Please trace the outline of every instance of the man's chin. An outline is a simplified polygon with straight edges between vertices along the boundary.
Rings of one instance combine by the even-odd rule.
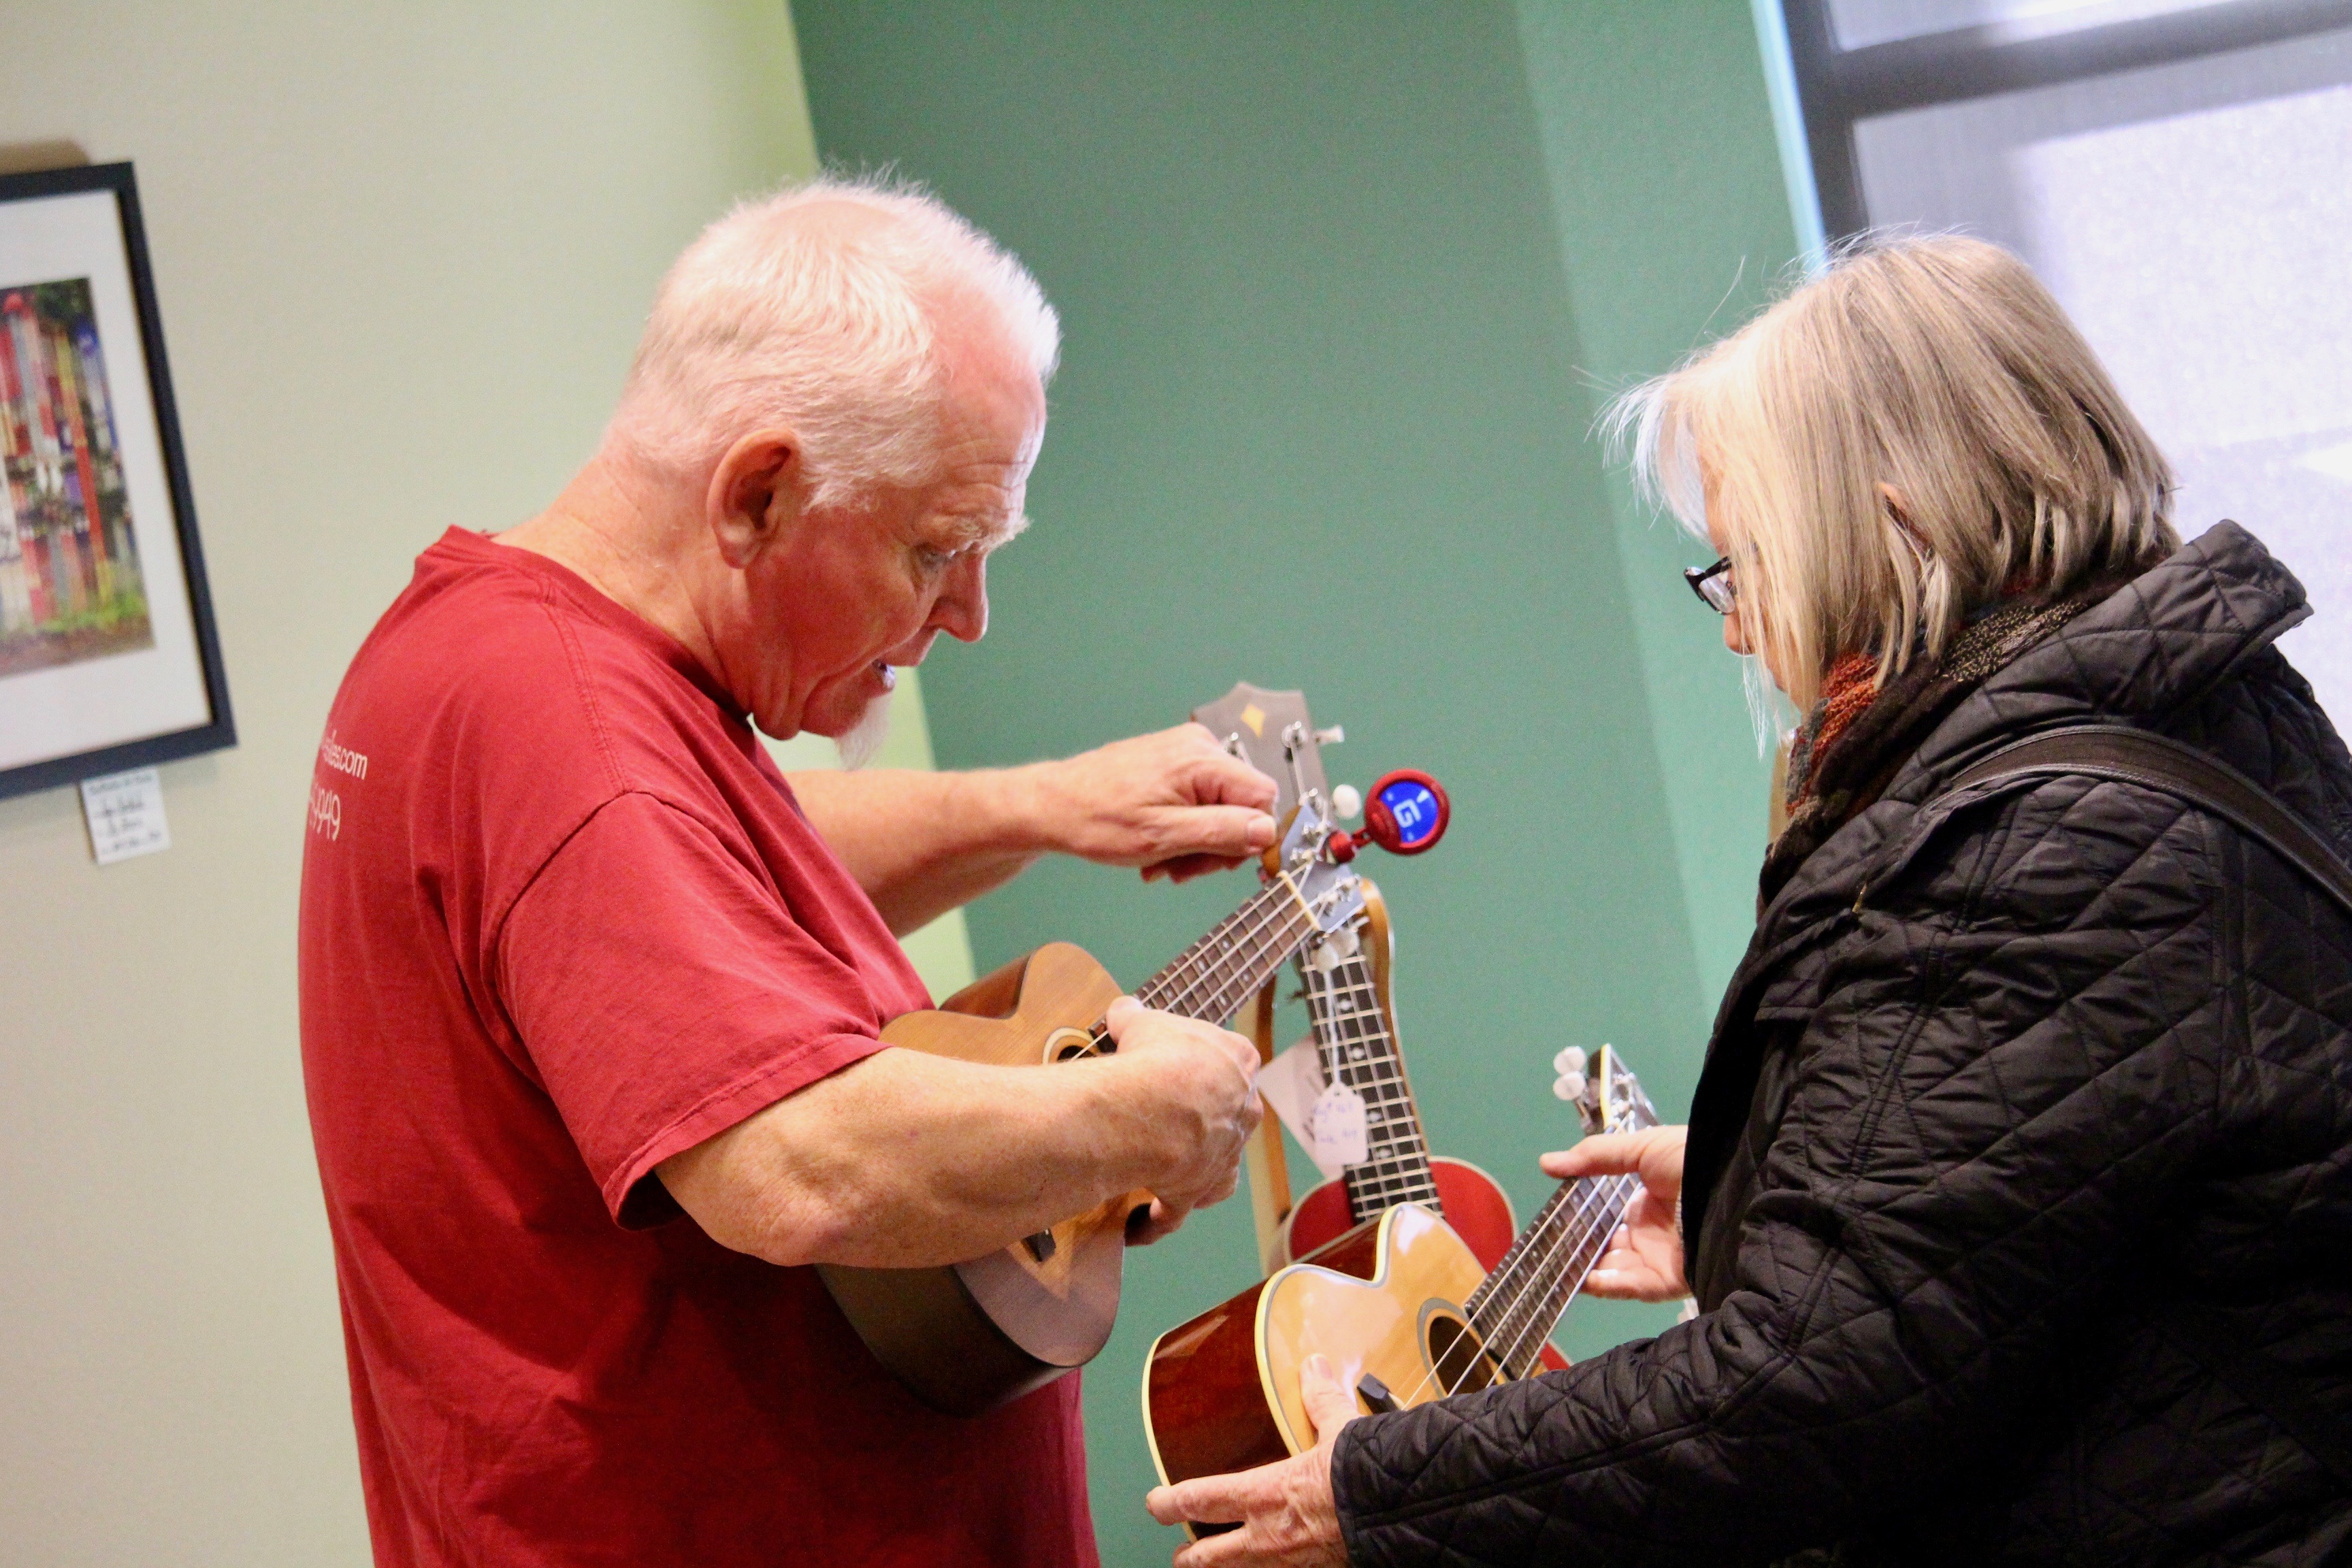
[[[870,701],[852,726],[834,739],[844,770],[856,771],[869,764],[878,754],[887,739],[889,729],[890,693],[884,693]]]

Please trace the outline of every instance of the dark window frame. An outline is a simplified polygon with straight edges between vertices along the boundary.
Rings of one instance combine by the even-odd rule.
[[[1991,27],[1964,28],[1846,50],[1836,46],[1829,0],[1780,0],[1824,234],[1833,243],[1869,226],[1860,187],[1853,132],[1856,121],[1887,113],[2075,81],[2352,27],[2352,0],[2230,0],[2156,16],[2087,27],[2039,38],[2002,41]]]

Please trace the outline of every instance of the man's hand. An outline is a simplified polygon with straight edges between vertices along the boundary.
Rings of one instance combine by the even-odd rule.
[[[1654,1127],[1637,1132],[1591,1136],[1569,1151],[1543,1155],[1539,1163],[1545,1173],[1560,1179],[1634,1173],[1643,1182],[1643,1191],[1628,1207],[1625,1219],[1585,1280],[1583,1291],[1597,1297],[1658,1301],[1675,1300],[1691,1293],[1683,1269],[1684,1246],[1678,1222],[1686,1127]]]
[[[1173,1167],[1153,1184],[1154,1200],[1147,1217],[1129,1230],[1129,1241],[1144,1246],[1177,1229],[1192,1209],[1220,1202],[1236,1190],[1241,1151],[1263,1114],[1255,1084],[1259,1061],[1255,1047],[1242,1037],[1206,1024],[1145,1008],[1129,996],[1113,1002],[1105,1018],[1123,1070],[1143,1070],[1149,1089],[1163,1102],[1151,1122],[1173,1132]]]
[[[1040,825],[1055,849],[1108,865],[1140,868],[1147,880],[1164,875],[1179,881],[1238,865],[1274,844],[1276,826],[1269,813],[1276,793],[1274,782],[1222,749],[1205,726],[1191,723],[1115,742],[1060,762],[1038,764],[1034,770]]]
[[[1198,1479],[1155,1489],[1145,1498],[1147,1510],[1160,1524],[1241,1522],[1241,1530],[1205,1537],[1176,1552],[1173,1568],[1344,1568],[1346,1554],[1338,1521],[1331,1474],[1333,1451],[1339,1428],[1358,1414],[1354,1396],[1339,1382],[1327,1357],[1309,1355],[1301,1367],[1301,1397],[1318,1438],[1314,1447],[1285,1460],[1234,1475]]]

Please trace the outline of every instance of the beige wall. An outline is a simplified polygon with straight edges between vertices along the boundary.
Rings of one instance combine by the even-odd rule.
[[[99,161],[136,161],[241,745],[163,770],[173,848],[101,870],[90,864],[70,791],[0,802],[0,1564],[354,1564],[366,1557],[331,1271],[303,1109],[295,1027],[294,913],[310,758],[341,668],[422,547],[447,524],[496,529],[535,510],[592,447],[660,268],[730,196],[814,163],[783,5],[658,0],[542,5],[401,2],[391,5],[12,4],[0,47],[0,145],[68,137]]]

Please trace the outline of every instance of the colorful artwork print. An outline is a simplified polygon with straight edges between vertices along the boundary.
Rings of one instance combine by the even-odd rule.
[[[154,646],[89,279],[75,279],[0,288],[0,677]]]

